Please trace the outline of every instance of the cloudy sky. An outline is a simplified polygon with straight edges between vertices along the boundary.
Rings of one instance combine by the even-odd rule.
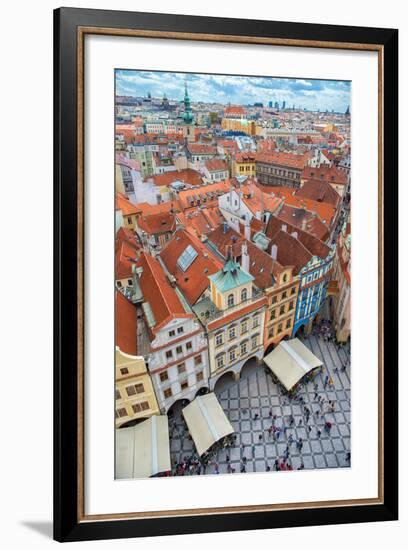
[[[334,110],[338,112],[344,112],[350,103],[350,82],[344,81],[336,81],[280,78],[193,74],[139,71],[133,70],[116,70],[116,91],[117,95],[146,96],[149,91],[153,97],[162,97],[164,92],[170,100],[182,100],[184,95],[184,82],[186,78],[191,102],[200,101],[239,104],[247,105],[258,101],[266,104],[270,101],[282,103],[285,99],[287,108],[293,105],[315,110]]]

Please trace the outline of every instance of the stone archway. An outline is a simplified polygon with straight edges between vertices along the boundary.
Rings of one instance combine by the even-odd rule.
[[[227,371],[220,376],[215,383],[213,391],[216,393],[219,393],[223,391],[235,383],[236,377],[235,373],[232,371]]]
[[[259,361],[258,357],[254,356],[248,358],[243,365],[240,372],[240,378],[246,378],[250,376],[258,367],[259,365]]]
[[[167,411],[167,415],[171,418],[177,420],[182,417],[182,409],[190,403],[190,399],[178,399],[171,405]]]
[[[195,397],[209,393],[209,388],[204,386],[205,387],[202,387],[196,392]]]

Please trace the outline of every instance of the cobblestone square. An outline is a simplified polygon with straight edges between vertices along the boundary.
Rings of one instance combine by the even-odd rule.
[[[350,345],[340,347],[318,336],[312,335],[301,340],[316,355],[323,360],[323,369],[314,380],[305,385],[298,394],[304,402],[286,397],[261,365],[251,367],[245,371],[237,383],[230,380],[216,385],[215,391],[223,409],[235,431],[235,445],[217,452],[206,469],[205,474],[226,474],[232,467],[238,474],[244,466],[246,472],[274,470],[275,460],[282,461],[286,452],[288,458],[286,462],[293,468],[315,469],[349,467],[350,437]],[[170,444],[172,465],[191,455],[194,449],[180,412],[170,421]],[[271,413],[276,416],[275,425],[280,431],[275,434],[267,432],[272,424]],[[326,375],[333,380],[333,387],[329,389],[324,383]],[[331,423],[330,434],[325,429],[325,422]],[[305,405],[310,411],[309,420],[304,412]],[[330,410],[329,401],[334,402],[334,413]]]

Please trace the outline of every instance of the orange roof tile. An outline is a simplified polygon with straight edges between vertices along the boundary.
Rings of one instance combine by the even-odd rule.
[[[169,272],[175,277],[177,285],[183,293],[188,302],[193,306],[209,286],[208,276],[216,272],[222,268],[223,264],[199,239],[187,231],[180,229],[174,233],[172,238],[161,252],[160,255]],[[189,245],[196,251],[197,255],[188,268],[184,271],[179,267],[178,262],[181,255]]]
[[[217,151],[216,147],[205,143],[188,143],[187,147],[190,153],[196,155],[212,155],[216,156],[217,155]]]
[[[254,283],[258,288],[263,289],[271,287],[274,283],[273,278],[277,276],[283,269],[278,262],[273,260],[269,254],[260,249],[250,241],[247,240],[239,233],[225,224],[212,231],[208,236],[208,240],[213,244],[226,259],[229,249],[231,249],[233,256],[241,266],[242,251],[242,247],[246,242],[249,259],[249,273],[255,278]]]
[[[171,285],[159,261],[147,253],[143,252],[138,262],[138,268],[142,268],[142,274],[139,276],[141,289],[144,297],[144,302],[148,302],[152,311],[156,323],[152,330],[153,335],[158,331],[173,318],[193,317],[192,313],[187,313],[183,306],[181,301],[177,294],[176,290]]]
[[[171,232],[175,230],[176,226],[176,220],[175,215],[167,212],[160,213],[144,216],[140,217],[137,222],[140,229],[150,235],[154,235]]]
[[[181,181],[189,185],[197,186],[202,184],[203,180],[202,176],[198,171],[191,169],[182,169],[184,170],[176,171],[178,170],[166,172],[162,174],[153,176],[152,179],[155,185],[160,186],[168,186],[177,181]]]
[[[320,202],[331,204],[335,208],[337,208],[341,200],[340,196],[334,188],[326,180],[308,179],[301,188],[296,191],[296,196],[299,197],[310,199]]]
[[[205,166],[209,172],[225,171],[228,170],[227,166],[224,160],[220,159],[210,159],[212,160],[208,160],[205,162]]]
[[[115,207],[117,210],[121,210],[124,216],[136,214],[141,212],[140,204],[135,205],[129,200],[127,196],[119,192],[115,192]]]
[[[329,183],[333,183],[341,185],[347,185],[348,182],[346,173],[335,166],[322,165],[318,168],[312,167],[305,167],[302,173],[302,179],[317,179],[326,181]]]
[[[116,280],[131,278],[133,274],[133,266],[136,262],[140,254],[140,248],[141,247],[137,248],[126,241],[119,241],[116,246],[115,255],[115,276]]]
[[[258,152],[256,161],[259,163],[273,164],[274,165],[284,166],[301,170],[304,168],[308,160],[309,156],[308,154],[298,155],[291,153],[271,151],[265,152]]]
[[[211,206],[218,205],[218,196],[227,192],[228,192],[231,186],[229,180],[219,182],[200,186],[190,189],[185,189],[177,193],[178,199],[181,211],[183,211],[194,206],[201,205]]]
[[[319,216],[321,221],[329,228],[334,220],[336,213],[336,209],[331,204],[318,202],[308,198],[295,196],[297,191],[292,188],[281,186],[263,186],[259,184],[258,185],[264,192],[284,199],[285,204],[293,206],[297,208],[302,208],[312,213],[315,212]]]
[[[120,291],[116,290],[115,295],[115,345],[119,347],[121,351],[130,355],[137,355],[137,325],[136,308]]]

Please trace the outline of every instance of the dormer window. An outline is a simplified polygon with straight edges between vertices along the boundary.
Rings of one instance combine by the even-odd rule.
[[[248,292],[246,288],[244,288],[243,290],[242,288],[241,295],[241,301],[246,301],[248,298]]]
[[[227,302],[228,307],[232,307],[234,304],[234,296],[235,295],[232,294],[228,295]]]

